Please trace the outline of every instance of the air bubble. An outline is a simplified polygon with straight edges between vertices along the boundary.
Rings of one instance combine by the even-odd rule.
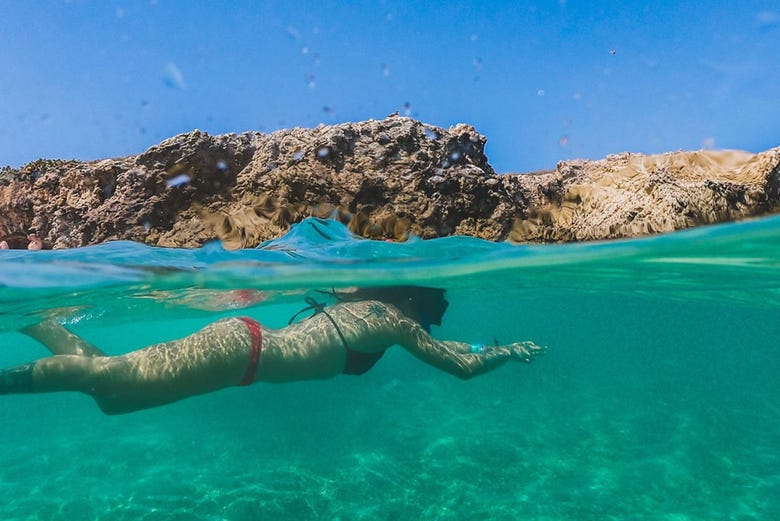
[[[224,172],[225,171],[227,170],[228,166],[227,162],[223,160],[218,160],[216,164],[217,169]]]
[[[426,127],[424,130],[425,135],[428,139],[432,141],[437,141],[438,137],[437,133],[431,129]]]
[[[148,221],[144,221],[143,223],[143,227],[146,232],[149,232],[151,228],[152,227],[150,222]]]
[[[300,161],[303,157],[304,155],[302,151],[297,151],[293,153],[293,159],[296,161]]]
[[[164,81],[168,87],[181,90],[186,89],[186,85],[182,71],[175,63],[169,62],[165,68],[165,72]]]
[[[317,155],[319,158],[323,158],[327,157],[330,153],[330,149],[327,147],[322,147],[317,150]]]
[[[406,116],[410,116],[412,112],[411,111],[411,103],[407,101],[408,102],[405,102],[403,106],[404,110],[404,115]]]
[[[176,187],[189,183],[191,181],[191,177],[187,174],[180,174],[167,180],[166,179],[166,184],[169,188]]]
[[[456,162],[460,160],[462,156],[461,152],[456,150],[457,151],[453,151],[450,155],[450,159],[454,162]]]
[[[537,92],[537,95],[541,97],[545,95],[545,91],[543,89],[539,89]]]
[[[286,32],[289,37],[294,40],[298,40],[301,38],[301,34],[299,30],[294,27],[290,26],[286,27]]]
[[[382,71],[382,73],[384,77],[388,77],[390,74],[390,69],[388,65],[387,64],[383,64],[381,65]]]
[[[316,83],[314,75],[310,74],[307,74],[306,77],[307,86],[311,89],[313,89],[316,87]]]
[[[771,11],[762,11],[756,14],[755,19],[757,23],[761,29],[770,29],[780,24],[780,16],[777,12]]]

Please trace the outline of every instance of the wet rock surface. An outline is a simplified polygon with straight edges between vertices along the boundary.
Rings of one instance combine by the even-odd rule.
[[[581,241],[632,237],[672,231],[705,224],[712,224],[774,213],[780,209],[780,147],[757,154],[739,151],[709,151],[677,152],[655,155],[629,154],[612,155],[600,161],[562,161],[553,172],[530,176],[506,176],[502,178],[509,192],[522,194],[526,212],[516,222],[508,239],[519,242]]]
[[[383,120],[284,130],[265,135],[257,132],[211,136],[198,130],[170,138],[138,155],[90,162],[39,160],[18,169],[0,170],[0,239],[7,236],[12,247],[22,247],[27,230],[34,228],[48,248],[76,247],[123,239],[170,247],[196,247],[218,236],[228,248],[249,247],[285,233],[291,224],[311,215],[341,219],[357,234],[372,238],[404,239],[409,232],[425,238],[462,234],[493,240],[524,242],[575,241],[636,236],[772,213],[780,209],[780,147],[758,154],[730,151],[681,152],[651,156],[621,153],[598,161],[565,161],[549,172],[498,175],[484,153],[486,138],[464,123],[445,130],[394,114]]]

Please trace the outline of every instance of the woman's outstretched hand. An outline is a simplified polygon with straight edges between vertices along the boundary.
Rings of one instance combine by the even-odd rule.
[[[512,354],[512,358],[520,360],[529,363],[536,357],[544,353],[547,348],[538,345],[531,341],[524,341],[522,342],[516,342],[502,347],[509,350]]]

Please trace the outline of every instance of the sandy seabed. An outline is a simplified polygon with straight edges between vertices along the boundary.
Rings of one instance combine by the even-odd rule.
[[[240,520],[263,519],[399,520],[516,519],[570,520],[639,519],[774,519],[780,512],[780,458],[777,454],[780,411],[766,399],[757,410],[745,411],[737,401],[714,408],[695,407],[690,395],[676,402],[658,400],[627,409],[625,400],[637,399],[637,388],[616,394],[603,387],[568,389],[577,393],[576,400],[564,399],[565,394],[533,397],[532,382],[509,382],[511,368],[496,381],[468,382],[388,380],[370,397],[349,398],[359,388],[354,380],[313,401],[295,395],[295,386],[252,388],[250,397],[260,402],[257,407],[235,391],[195,399],[168,408],[120,418],[105,418],[81,397],[58,397],[35,405],[53,415],[67,407],[83,419],[78,426],[59,416],[50,420],[54,431],[33,433],[0,453],[0,518],[7,520],[92,519],[119,520]],[[274,415],[297,401],[296,414]],[[453,399],[446,396],[465,386],[469,392]],[[41,426],[34,419],[25,427]],[[321,396],[326,388],[314,384]],[[252,417],[240,408],[251,407]]]

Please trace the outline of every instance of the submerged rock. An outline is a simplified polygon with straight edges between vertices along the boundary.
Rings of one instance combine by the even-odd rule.
[[[652,156],[621,154],[598,161],[562,161],[553,172],[496,175],[484,153],[486,138],[462,123],[447,130],[395,115],[383,120],[277,131],[271,134],[251,133],[211,136],[198,130],[168,139],[139,155],[91,162],[38,160],[17,170],[6,168],[0,171],[0,237],[24,238],[27,228],[35,228],[46,244],[56,248],[84,246],[124,238],[160,246],[195,247],[217,236],[229,247],[247,247],[284,234],[290,225],[310,215],[337,218],[361,236],[402,240],[410,232],[425,238],[462,234],[493,240],[524,242],[567,241],[629,237],[771,213],[780,208],[780,148],[759,154],[725,151],[682,152]]]

